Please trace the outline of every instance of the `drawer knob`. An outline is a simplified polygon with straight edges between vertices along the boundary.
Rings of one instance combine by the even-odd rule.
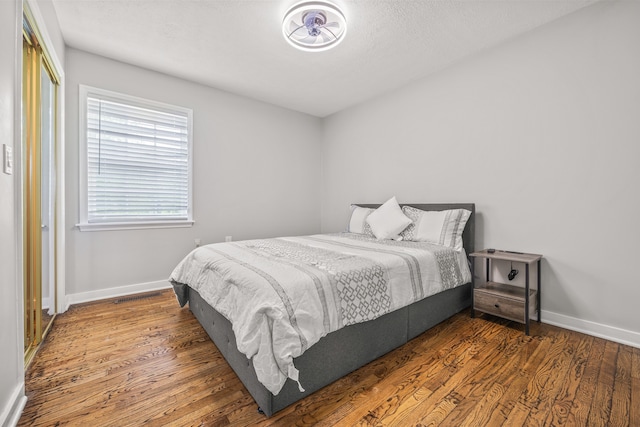
[[[495,304],[495,306],[494,304],[495,308],[500,308],[499,304]]]

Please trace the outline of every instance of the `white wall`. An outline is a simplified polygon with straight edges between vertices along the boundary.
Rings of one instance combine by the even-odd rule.
[[[67,84],[67,145],[66,228],[67,250],[66,291],[72,302],[101,297],[140,288],[133,285],[157,283],[165,287],[172,269],[194,246],[194,238],[201,238],[203,244],[223,241],[225,236],[232,235],[234,240],[315,233],[320,231],[320,119],[269,105],[196,84],[69,48],[66,55]],[[119,231],[81,232],[74,226],[78,223],[78,84],[83,84],[194,109],[194,136],[193,143],[194,165],[194,226],[189,228]]]
[[[7,175],[0,170],[0,320],[0,332],[0,426],[14,421],[19,414],[21,401],[24,396],[24,376],[23,353],[17,350],[22,346],[22,325],[20,321],[22,314],[22,286],[17,282],[16,271],[16,201],[14,200],[16,175]],[[18,17],[22,7],[21,1],[0,1],[0,76],[0,147],[5,144],[18,150],[14,146],[19,129],[19,120],[16,124],[16,96],[17,92],[15,88],[17,68],[16,59],[22,54],[17,49],[18,24]]]
[[[64,65],[65,53],[65,43],[60,29],[56,12],[52,2],[52,0],[27,0],[32,9],[36,8],[38,9],[34,12],[39,15],[39,25],[42,32],[46,33],[46,41],[48,49],[52,51],[60,62],[59,66]],[[59,70],[57,71],[61,72],[64,70]]]
[[[640,289],[636,282],[636,245],[640,240],[640,227],[634,217],[640,209],[640,33],[640,1],[616,1],[598,3],[493,49],[491,49],[391,94],[327,118],[323,138],[323,233],[344,229],[350,202],[382,202],[394,194],[402,202],[475,202],[478,213],[477,247],[492,247],[543,254],[543,320],[610,336],[640,346],[640,325],[637,307]]]

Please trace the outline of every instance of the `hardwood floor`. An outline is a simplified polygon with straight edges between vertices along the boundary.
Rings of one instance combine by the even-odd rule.
[[[54,328],[27,370],[26,381],[27,402],[19,426],[54,426],[69,425],[102,426],[154,425],[197,426],[391,425],[490,426],[550,425],[591,426],[640,426],[640,349],[533,322],[530,337],[523,335],[523,326],[490,317],[470,318],[468,311],[455,316],[396,350],[341,379],[268,419],[257,412],[257,406],[188,309],[180,309],[171,291],[115,303],[111,300],[74,306],[55,319]]]

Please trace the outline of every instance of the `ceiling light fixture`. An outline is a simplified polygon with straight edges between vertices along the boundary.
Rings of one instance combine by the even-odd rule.
[[[341,42],[346,33],[346,20],[344,15],[337,6],[329,2],[323,1],[305,1],[292,6],[286,13],[282,25],[283,35],[290,44],[299,49],[307,51],[323,51],[332,48]]]

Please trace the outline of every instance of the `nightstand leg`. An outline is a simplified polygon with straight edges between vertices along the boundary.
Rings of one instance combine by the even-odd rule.
[[[475,257],[470,257],[471,267],[471,276],[472,274],[471,281],[472,286],[471,291],[471,318],[475,318],[475,312],[474,308],[475,300],[474,302],[475,284]]]
[[[538,316],[537,320],[539,324],[541,321],[541,260],[538,260],[537,265],[537,302]]]
[[[529,265],[527,262],[525,265],[525,332],[527,336],[530,335],[529,326],[530,319],[529,312],[530,297],[529,292],[530,292],[529,273],[530,273],[529,269]]]

